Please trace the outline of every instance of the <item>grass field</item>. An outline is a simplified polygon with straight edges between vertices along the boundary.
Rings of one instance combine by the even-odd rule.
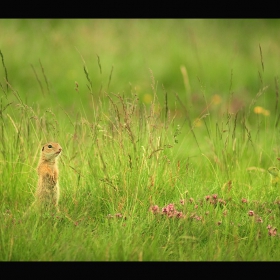
[[[5,41],[0,42],[0,189],[0,261],[257,261],[280,260],[279,240],[280,186],[272,183],[268,167],[275,166],[279,168],[279,65],[280,57],[279,32],[280,20],[220,20],[216,19],[144,20],[135,19],[91,20],[14,20],[0,19],[0,31]],[[63,149],[59,162],[60,174],[60,213],[48,212],[41,214],[29,208],[33,202],[38,178],[36,170],[42,145],[49,141],[59,142]]]

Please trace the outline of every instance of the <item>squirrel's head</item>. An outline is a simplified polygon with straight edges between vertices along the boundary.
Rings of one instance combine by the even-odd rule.
[[[47,143],[42,147],[42,152],[45,158],[47,159],[51,159],[56,157],[60,155],[62,151],[62,148],[59,143],[51,142]]]

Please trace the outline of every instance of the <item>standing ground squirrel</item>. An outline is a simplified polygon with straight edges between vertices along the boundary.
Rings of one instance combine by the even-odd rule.
[[[49,142],[42,147],[42,151],[37,170],[39,178],[38,180],[38,184],[36,192],[36,198],[39,203],[48,206],[58,206],[59,194],[59,187],[58,176],[59,172],[58,167],[58,158],[62,150],[61,146],[57,143]]]

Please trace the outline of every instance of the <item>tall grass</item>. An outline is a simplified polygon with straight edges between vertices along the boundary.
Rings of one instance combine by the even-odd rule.
[[[25,100],[9,81],[3,53],[1,54],[5,78],[1,85],[2,89],[0,115],[0,177],[0,214],[1,224],[0,259],[5,261],[18,260],[101,260],[144,261],[167,260],[280,260],[278,227],[279,205],[279,190],[271,185],[267,167],[276,165],[279,152],[278,113],[278,80],[275,78],[275,96],[267,96],[265,84],[260,71],[261,88],[252,100],[239,99],[230,89],[229,99],[223,102],[220,95],[210,95],[203,84],[196,100],[192,100],[192,106],[177,94],[168,92],[164,86],[159,87],[152,70],[149,74],[151,87],[149,93],[150,103],[141,101],[136,89],[131,88],[130,92],[116,93],[110,89],[113,67],[106,83],[101,83],[98,100],[93,99],[93,84],[84,60],[84,68],[87,90],[82,90],[76,81],[74,100],[76,107],[71,109],[59,102],[49,89],[49,79],[41,63],[41,78],[33,67],[35,77],[39,85],[44,106]],[[40,154],[41,145],[48,141],[58,141],[64,150],[59,162],[60,174],[61,198],[59,202],[60,213],[39,213],[28,210],[34,199],[37,181],[36,167]],[[98,65],[101,75],[103,66],[98,58]],[[240,107],[238,101],[244,102]],[[66,219],[65,214],[73,220]]]

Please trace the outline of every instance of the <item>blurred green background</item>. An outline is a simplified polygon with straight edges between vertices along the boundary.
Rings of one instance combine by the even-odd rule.
[[[39,101],[42,105],[51,106],[43,95],[48,96],[48,91],[41,68],[41,64],[48,82],[50,101],[70,107],[75,106],[78,94],[82,101],[88,102],[91,97],[87,86],[88,82],[83,69],[85,62],[92,84],[93,97],[98,98],[102,90],[126,95],[132,92],[138,94],[141,101],[148,104],[151,100],[153,92],[151,88],[151,70],[157,86],[157,94],[160,100],[164,100],[164,91],[168,92],[169,100],[174,98],[176,92],[185,103],[191,101],[198,106],[203,99],[201,92],[210,98],[217,96],[221,101],[227,100],[231,92],[243,102],[250,102],[262,86],[268,86],[274,103],[275,87],[275,80],[279,75],[280,47],[280,20],[276,19],[0,19],[0,46],[8,73],[8,81],[29,106]],[[4,68],[0,66],[1,85],[5,84]],[[261,46],[264,71],[261,64],[260,47]],[[35,71],[42,85],[42,90],[36,78]],[[79,83],[79,91],[75,90],[75,82]],[[98,63],[98,56],[101,64],[101,72]],[[111,80],[108,88],[108,84],[111,74]]]

